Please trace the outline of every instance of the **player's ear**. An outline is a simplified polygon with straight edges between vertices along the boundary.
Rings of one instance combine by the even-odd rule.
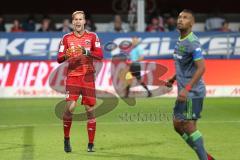
[[[192,16],[191,24],[192,26],[192,28],[195,22],[195,18]]]
[[[194,19],[192,17],[191,19],[191,23],[190,21],[191,27],[193,27],[194,23]]]
[[[191,21],[191,27],[193,27],[194,23],[195,22]]]

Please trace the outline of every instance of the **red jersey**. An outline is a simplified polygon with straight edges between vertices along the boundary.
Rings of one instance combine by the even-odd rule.
[[[99,59],[99,60],[103,58],[103,54],[101,46],[98,37],[96,33],[85,30],[83,34],[79,37],[74,34],[74,32],[69,33],[64,35],[60,43],[59,52],[57,57],[57,61],[60,63],[64,62],[66,59],[65,60],[66,49],[74,47],[83,46],[85,49],[90,51],[90,55],[88,56],[82,55],[70,62],[69,63],[67,76],[75,76],[84,75],[90,73],[94,73],[95,69],[93,65],[93,60],[95,59]]]

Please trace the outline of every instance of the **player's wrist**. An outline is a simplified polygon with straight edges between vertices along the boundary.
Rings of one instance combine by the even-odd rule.
[[[86,56],[89,56],[91,54],[90,51],[83,47],[81,47],[82,51],[82,54]]]
[[[88,50],[84,48],[84,50],[83,54],[86,56],[90,56],[91,54],[92,53]]]
[[[66,60],[69,58],[67,54],[65,54],[64,57],[65,61]]]
[[[185,86],[185,90],[189,91],[187,92],[191,91],[192,87],[190,84],[188,84]]]
[[[175,81],[176,80],[172,78],[166,81],[173,84]]]

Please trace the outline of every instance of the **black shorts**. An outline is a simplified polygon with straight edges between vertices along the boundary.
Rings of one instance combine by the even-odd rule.
[[[140,63],[137,63],[135,62],[131,64],[130,67],[130,71],[132,75],[132,76],[136,77],[137,80],[141,80],[141,67]]]
[[[191,99],[188,99],[187,102],[182,102],[176,101],[174,109],[174,119],[183,120],[196,120],[200,118],[201,117],[201,113],[203,105],[203,98],[195,98]]]

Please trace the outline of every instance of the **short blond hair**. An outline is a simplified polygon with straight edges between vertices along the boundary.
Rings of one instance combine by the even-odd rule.
[[[76,11],[72,13],[72,19],[74,19],[74,16],[77,14],[82,14],[85,19],[85,15],[84,11]]]

